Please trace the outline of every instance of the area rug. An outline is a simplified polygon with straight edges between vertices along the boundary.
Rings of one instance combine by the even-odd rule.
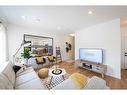
[[[53,77],[51,82],[49,82],[49,78],[43,79],[42,80],[43,84],[45,87],[45,88],[50,90],[51,89],[58,85],[67,79],[68,79],[69,75],[68,74],[64,75],[64,80],[62,76],[57,77]]]

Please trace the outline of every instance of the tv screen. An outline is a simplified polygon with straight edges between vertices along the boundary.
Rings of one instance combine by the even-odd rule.
[[[102,49],[98,49],[86,48],[80,48],[79,51],[79,59],[81,60],[93,62],[98,63],[98,64],[103,63],[103,50]]]

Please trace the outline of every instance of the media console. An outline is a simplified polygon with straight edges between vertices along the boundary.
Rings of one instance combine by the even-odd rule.
[[[106,65],[102,64],[98,64],[91,62],[79,60],[76,60],[75,63],[75,67],[79,67],[89,70],[99,73],[103,76],[101,77],[104,78],[104,74],[106,73],[107,67]]]

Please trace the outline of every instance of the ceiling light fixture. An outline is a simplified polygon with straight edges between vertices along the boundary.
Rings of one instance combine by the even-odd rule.
[[[21,16],[22,19],[26,19],[26,16]]]
[[[73,33],[69,34],[70,36],[74,37],[75,35],[76,34]]]
[[[93,14],[93,11],[89,10],[91,11],[88,11],[89,16],[90,15]]]

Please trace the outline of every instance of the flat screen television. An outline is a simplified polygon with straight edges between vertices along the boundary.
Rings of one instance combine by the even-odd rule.
[[[79,59],[81,60],[93,62],[98,64],[102,64],[103,62],[103,50],[98,48],[99,49],[91,48],[80,48],[79,51]]]

